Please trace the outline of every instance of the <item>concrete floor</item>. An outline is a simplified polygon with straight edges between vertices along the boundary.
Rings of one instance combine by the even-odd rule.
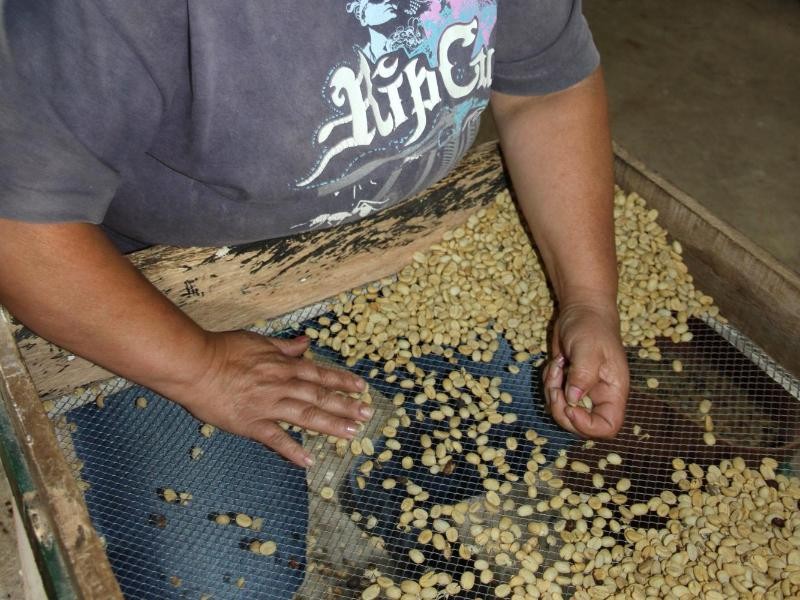
[[[585,0],[585,12],[602,55],[609,90],[614,138],[628,150],[794,270],[800,272],[800,75],[800,3],[796,0],[717,0],[713,2],[646,0]]]
[[[796,0],[718,0],[710,2],[647,0],[585,0],[585,11],[602,53],[609,88],[614,138],[653,169],[680,187],[787,265],[800,273],[800,53],[800,3]],[[8,515],[10,494],[0,471],[0,600],[21,598],[12,523]]]
[[[613,137],[627,150],[792,269],[800,273],[800,79],[800,5],[797,0],[719,0],[715,2],[644,0],[584,0],[584,11],[602,55],[609,94]],[[478,141],[496,137],[491,119],[485,119]]]

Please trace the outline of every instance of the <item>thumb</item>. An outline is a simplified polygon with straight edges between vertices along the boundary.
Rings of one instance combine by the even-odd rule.
[[[308,337],[304,335],[303,335],[290,339],[272,338],[271,341],[283,355],[294,357],[299,357],[308,349],[310,341]]]
[[[600,370],[604,360],[603,351],[590,342],[582,342],[575,345],[568,356],[569,364],[566,388],[566,403],[572,406],[577,405],[584,395],[600,381]]]

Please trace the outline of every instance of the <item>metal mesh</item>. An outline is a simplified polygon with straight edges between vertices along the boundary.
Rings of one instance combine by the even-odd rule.
[[[492,581],[457,595],[464,598],[492,597],[494,587],[514,575],[519,565],[502,566],[476,543],[472,517],[461,524],[443,516],[458,532],[458,540],[439,548],[418,542],[419,528],[398,529],[397,525],[408,484],[420,485],[430,496],[413,504],[431,514],[440,506],[473,501],[472,515],[486,527],[497,526],[504,515],[527,538],[534,537],[544,560],[540,573],[560,557],[560,530],[575,526],[575,503],[596,492],[591,475],[558,467],[563,453],[603,475],[606,489],[625,476],[633,482],[626,503],[643,502],[667,489],[680,493],[670,478],[672,457],[680,457],[703,466],[738,455],[755,465],[764,455],[777,458],[784,473],[790,473],[800,425],[799,383],[732,327],[711,318],[689,321],[694,340],[679,344],[659,340],[663,361],[640,360],[634,348],[629,353],[632,387],[624,430],[615,441],[587,443],[558,428],[540,407],[538,356],[521,365],[518,374],[508,372],[514,353],[503,340],[490,365],[459,356],[456,366],[440,355],[423,356],[414,363],[440,380],[457,367],[475,376],[502,377],[501,389],[513,398],[498,411],[518,415],[514,423],[497,423],[487,433],[489,446],[505,452],[511,478],[489,467],[489,476],[503,482],[517,477],[499,510],[487,505],[482,478],[465,457],[476,448],[468,435],[461,436],[462,451],[453,453],[452,467],[434,476],[420,462],[420,436],[444,429],[430,417],[440,403],[413,404],[418,391],[384,381],[382,365],[363,359],[352,369],[370,382],[376,414],[361,435],[374,440],[375,457],[339,455],[324,436],[307,436],[304,443],[318,459],[306,474],[253,442],[218,431],[204,438],[197,421],[177,406],[147,390],[118,378],[55,400],[50,411],[61,446],[86,489],[85,496],[93,522],[104,539],[112,566],[127,598],[310,598],[355,598],[381,574],[398,583],[434,569],[448,573],[455,580],[478,559],[488,559],[494,574]],[[255,327],[259,333],[288,336],[305,329],[328,307],[323,303]],[[374,458],[388,448],[381,428],[398,408],[400,392],[411,424],[398,430],[391,458],[381,462]],[[543,442],[546,464],[540,464],[534,499],[523,479],[532,448]],[[609,502],[614,518],[632,527],[660,527],[665,520],[652,513],[626,520],[618,507]],[[701,400],[710,400],[716,445],[704,443],[704,416],[698,410]],[[252,541],[275,541],[277,552],[266,557],[249,550]],[[341,365],[343,360],[329,348],[312,348],[319,360]],[[169,504],[164,498],[166,487],[192,496]],[[237,513],[263,520],[247,528],[234,524]],[[565,506],[555,510],[542,504],[560,493]],[[419,566],[408,558],[410,549],[421,550],[426,561]],[[621,455],[622,465],[603,464],[609,451]],[[518,517],[517,509],[527,503],[537,508],[531,516]],[[556,490],[541,473],[547,470],[564,485]],[[324,486],[336,492],[329,501],[319,497]],[[471,550],[469,560],[459,555],[459,543]],[[362,472],[367,459],[375,465],[367,478]],[[233,519],[230,525],[216,523],[218,514]],[[413,469],[402,468],[402,457],[413,459]],[[531,535],[527,526],[532,522],[544,524]],[[608,534],[624,544],[623,530]],[[673,371],[673,360],[681,360],[682,372]],[[444,585],[437,587],[441,599],[449,595]],[[395,488],[384,489],[385,479],[395,480]],[[465,433],[472,423],[466,418],[460,427]],[[380,375],[369,378],[376,366]]]

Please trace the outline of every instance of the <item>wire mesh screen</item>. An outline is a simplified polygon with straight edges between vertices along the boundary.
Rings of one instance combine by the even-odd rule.
[[[676,474],[675,457],[704,470],[738,456],[756,469],[764,456],[776,459],[781,473],[790,474],[800,426],[799,384],[734,329],[710,317],[687,322],[694,339],[686,343],[658,342],[664,360],[655,363],[629,351],[632,387],[624,430],[613,442],[586,442],[560,429],[543,410],[539,384],[542,354],[519,363],[503,338],[490,364],[463,357],[431,354],[414,359],[437,391],[481,384],[499,403],[494,417],[484,421],[457,392],[428,397],[418,383],[387,382],[386,363],[362,359],[350,368],[369,382],[376,414],[357,437],[358,445],[305,434],[304,446],[313,451],[317,463],[306,472],[290,465],[257,443],[205,427],[177,406],[147,390],[118,379],[60,398],[49,407],[60,443],[82,485],[93,522],[103,538],[114,571],[127,598],[372,598],[611,597],[606,589],[583,597],[575,592],[591,555],[592,570],[614,568],[623,547],[633,547],[640,532],[664,527],[668,516],[654,499],[683,494],[691,487]],[[260,333],[287,337],[314,327],[329,305],[323,303],[256,327]],[[331,348],[312,345],[316,360],[343,366],[343,358]],[[597,542],[579,542],[589,528]],[[713,440],[708,438],[707,418],[714,419]]]
[[[560,429],[543,410],[540,386],[543,349],[554,306],[539,260],[507,191],[471,216],[392,278],[255,327],[259,333],[286,336],[307,332],[315,360],[353,370],[368,381],[375,414],[352,441],[294,431],[317,460],[308,472],[295,468],[256,443],[217,431],[143,388],[116,379],[47,403],[61,444],[85,492],[87,505],[125,595],[131,598],[221,598],[410,600],[506,598],[533,599],[800,597],[800,484],[791,474],[800,432],[799,383],[720,317],[712,299],[694,288],[678,242],[670,239],[642,198],[618,190],[614,198],[622,337],[628,345],[632,387],[624,430],[614,441],[586,442]]]

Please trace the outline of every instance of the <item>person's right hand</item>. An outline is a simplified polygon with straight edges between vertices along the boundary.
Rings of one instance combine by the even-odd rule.
[[[362,379],[346,371],[322,366],[302,357],[309,344],[308,338],[278,339],[242,331],[208,333],[210,356],[208,368],[191,384],[177,387],[174,391],[166,390],[166,395],[183,406],[197,418],[232,433],[251,438],[264,444],[296,464],[305,467],[312,465],[313,459],[277,422],[282,421],[324,434],[351,439],[358,430],[358,422],[370,419],[372,408],[344,394],[364,391],[366,384]]]

